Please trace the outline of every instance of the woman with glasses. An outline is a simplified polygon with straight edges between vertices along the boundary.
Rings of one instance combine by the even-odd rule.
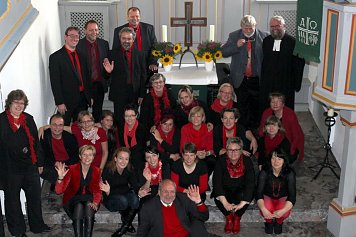
[[[209,112],[211,120],[211,121],[214,125],[215,126],[219,125],[221,121],[221,117],[220,114],[223,108],[237,108],[236,97],[233,86],[229,83],[223,83],[219,88],[218,92],[217,97],[213,102],[209,108]]]
[[[145,128],[137,119],[139,114],[137,106],[134,104],[130,104],[125,106],[124,111],[124,119],[125,121],[123,126],[119,128],[118,132],[119,138],[119,143],[120,145],[130,149],[131,153],[131,163],[135,170],[139,169],[145,161],[144,158],[144,148],[146,147],[147,137],[147,132]]]
[[[161,73],[156,73],[150,77],[150,83],[152,87],[143,99],[141,106],[141,110],[140,121],[144,126],[152,132],[153,126],[157,126],[159,124],[163,111],[170,109],[174,109],[176,105],[176,101],[169,89],[165,86],[166,78]]]
[[[5,200],[5,209],[7,226],[12,236],[26,237],[26,225],[21,206],[20,197],[21,188],[26,195],[27,213],[28,221],[31,232],[36,233],[46,232],[51,229],[44,223],[41,206],[41,194],[40,175],[43,171],[43,167],[44,163],[38,138],[37,129],[34,119],[30,114],[24,112],[29,102],[25,93],[21,90],[14,90],[9,93],[5,102],[5,111],[0,114],[0,181],[3,185]]]
[[[252,162],[249,158],[244,156],[242,152],[243,144],[242,140],[237,137],[227,139],[226,151],[228,152],[217,161],[213,176],[213,190],[211,196],[214,200],[218,208],[226,218],[226,222],[224,230],[227,233],[238,233],[240,230],[240,221],[242,216],[245,212],[253,198],[255,183],[255,175]]]
[[[222,124],[215,126],[213,131],[214,135],[214,150],[216,155],[221,156],[226,153],[226,143],[229,138],[235,137],[239,137],[243,140],[244,144],[243,152],[245,156],[249,156],[257,151],[258,146],[257,141],[253,134],[250,130],[246,130],[244,126],[239,123],[238,122],[240,116],[238,110],[235,108],[224,108],[221,112],[221,120]]]

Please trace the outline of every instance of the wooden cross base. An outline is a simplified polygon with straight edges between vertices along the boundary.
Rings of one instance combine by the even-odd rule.
[[[197,60],[194,53],[190,48],[190,46],[187,46],[187,49],[185,49],[181,56],[179,65],[179,69],[180,69],[182,60],[186,52],[187,54],[188,52],[192,54],[195,60],[196,66],[198,69],[198,65]]]

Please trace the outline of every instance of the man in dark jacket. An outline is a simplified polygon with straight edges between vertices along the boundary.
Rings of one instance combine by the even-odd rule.
[[[58,177],[57,171],[55,169],[56,164],[59,162],[64,162],[67,166],[74,164],[78,162],[78,145],[75,137],[71,134],[63,130],[64,124],[63,117],[59,114],[54,114],[50,119],[50,129],[46,129],[43,137],[40,141],[43,150],[44,158],[44,167],[43,172],[41,175],[42,178],[49,181],[51,184],[55,184]]]

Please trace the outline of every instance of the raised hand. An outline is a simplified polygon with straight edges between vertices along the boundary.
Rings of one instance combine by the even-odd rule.
[[[106,179],[104,184],[103,180],[102,182],[101,180],[99,184],[101,191],[102,191],[106,193],[108,196],[110,193],[110,186],[108,182],[107,181]]]
[[[106,57],[103,62],[104,69],[105,69],[107,73],[111,73],[113,71],[114,67],[114,62],[113,60],[110,64],[110,62]]]
[[[147,168],[146,167],[143,171],[143,175],[146,180],[150,182],[152,178],[152,174],[150,170]]]
[[[194,185],[190,185],[188,188],[188,190],[187,195],[189,199],[198,204],[199,203],[201,202],[201,199],[199,191],[199,186]]]
[[[67,169],[67,165],[66,167],[65,163],[59,162],[57,166],[55,166],[55,168],[58,174],[58,179],[63,179],[64,176],[68,173],[69,169]]]

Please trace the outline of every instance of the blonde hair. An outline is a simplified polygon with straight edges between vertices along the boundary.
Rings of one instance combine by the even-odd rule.
[[[79,150],[79,155],[82,156],[85,151],[90,150],[93,152],[93,156],[97,155],[96,154],[96,150],[94,146],[90,145],[84,145],[80,147]]]
[[[218,99],[222,98],[221,97],[221,92],[223,88],[228,87],[231,89],[231,94],[233,102],[234,101],[236,101],[236,94],[235,94],[233,86],[229,83],[223,83],[219,88],[217,96]]]
[[[192,118],[195,114],[200,113],[202,116],[202,121],[205,122],[205,113],[203,108],[199,106],[196,106],[194,107],[190,110],[188,118],[189,122],[192,122]]]

